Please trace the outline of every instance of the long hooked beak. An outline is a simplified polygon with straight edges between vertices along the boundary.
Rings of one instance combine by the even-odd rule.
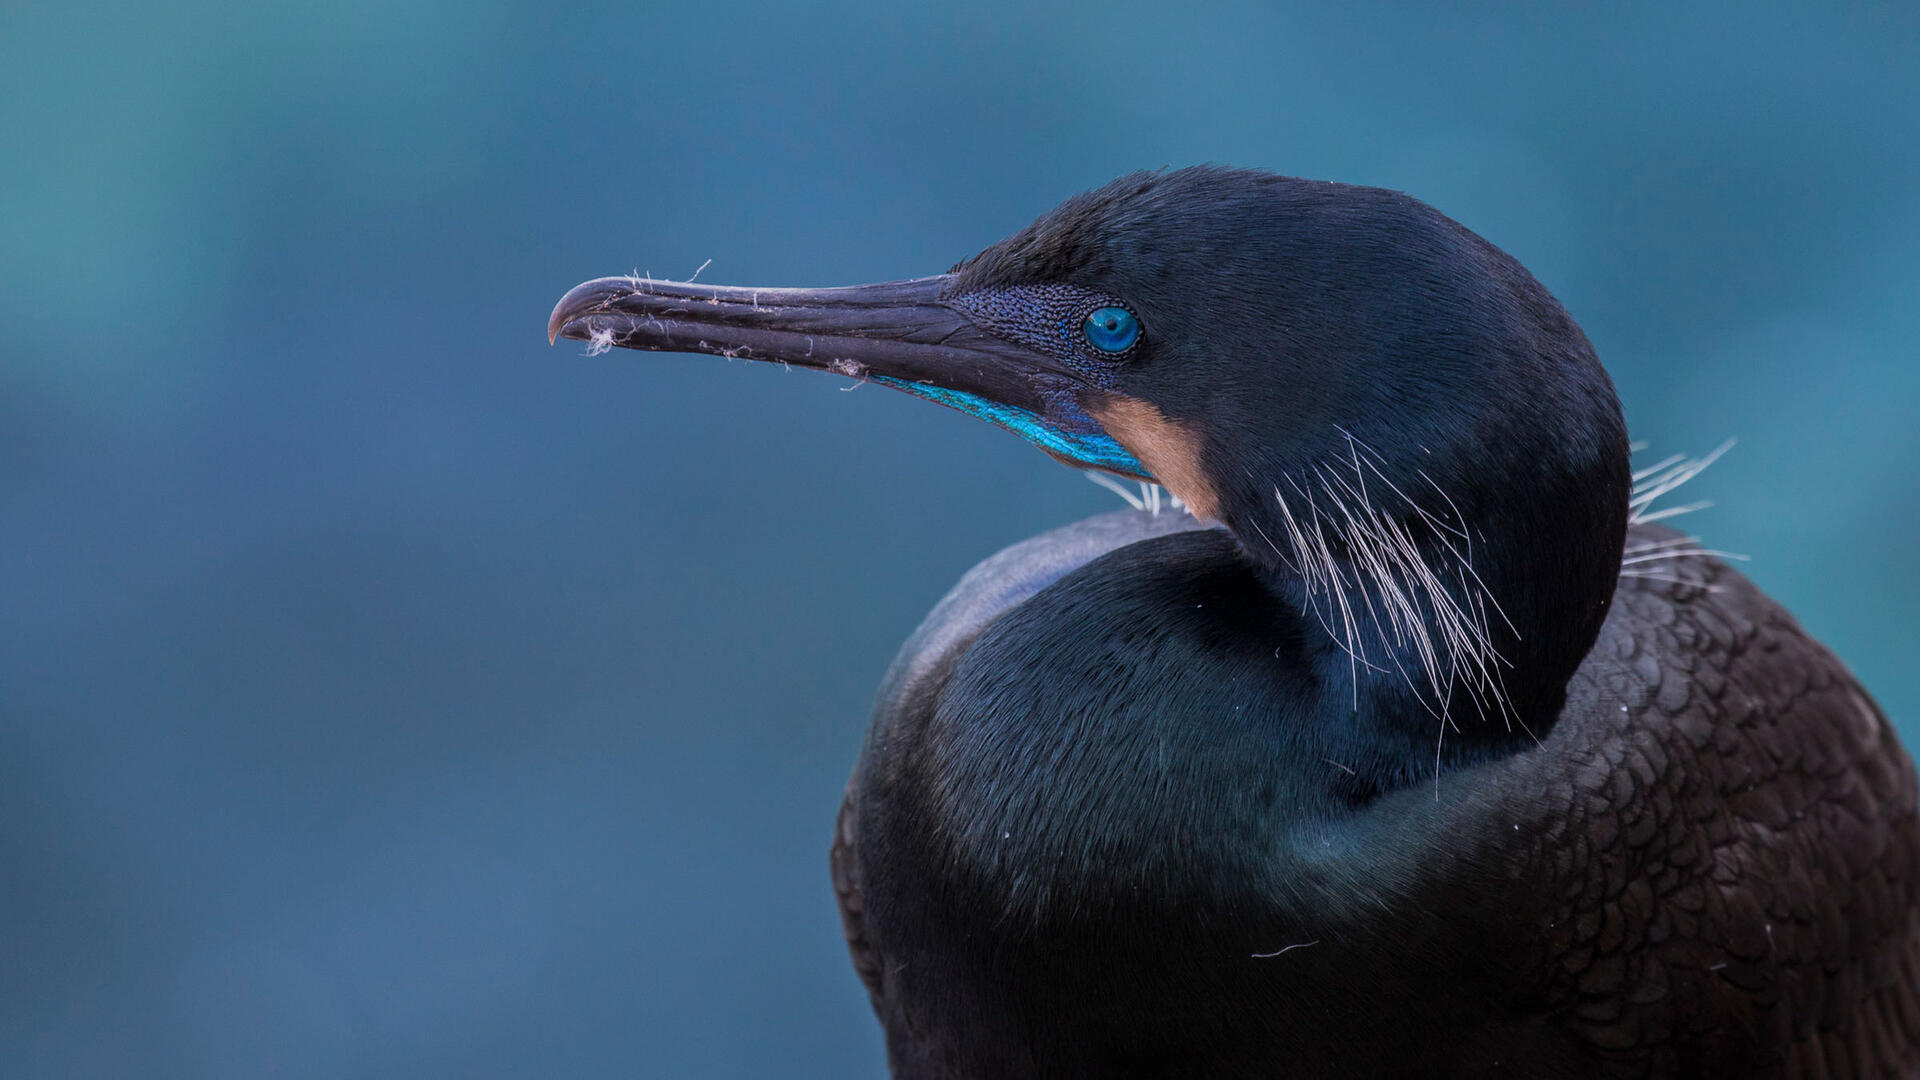
[[[563,337],[630,349],[706,353],[817,369],[888,385],[983,418],[1024,437],[1066,463],[1151,481],[1147,469],[1077,404],[1081,381],[1056,359],[988,333],[945,302],[954,284],[950,274],[903,281],[823,289],[747,288],[616,277],[591,280],[571,289],[557,304],[547,324],[550,341]]]

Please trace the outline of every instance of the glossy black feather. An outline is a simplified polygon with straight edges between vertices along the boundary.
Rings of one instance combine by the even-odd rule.
[[[1402,194],[1230,170],[1196,169],[1131,176],[1072,200],[955,270],[955,295],[975,306],[1038,284],[1124,301],[1146,330],[1127,360],[1093,369],[1089,411],[1119,398],[1154,422],[1128,431],[1142,462],[1171,462],[1224,528],[1137,513],[1097,518],[1025,543],[975,568],[906,646],[891,672],[839,820],[832,860],[851,947],[901,1077],[1636,1076],[1896,1076],[1920,1071],[1920,841],[1913,766],[1882,714],[1839,662],[1743,578],[1658,526],[1629,527],[1626,433],[1611,384],[1579,327],[1520,265],[1464,228]],[[1622,575],[1622,551],[1659,549],[1658,575]]]
[[[901,652],[843,809],[833,859],[850,941],[901,1076],[1908,1076],[1919,1050],[1920,838],[1912,767],[1881,713],[1837,661],[1739,575],[1703,555],[1674,561],[1669,582],[1625,578],[1597,644],[1573,678],[1559,721],[1540,745],[1371,799],[1353,799],[1338,724],[1312,725],[1300,687],[1274,684],[1296,615],[1262,598],[1227,533],[1125,512],[1041,536],[975,568]],[[1111,696],[1079,706],[1092,679]],[[1643,526],[1636,541],[1673,535]]]

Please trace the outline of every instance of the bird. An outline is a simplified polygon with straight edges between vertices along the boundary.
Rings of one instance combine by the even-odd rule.
[[[552,310],[548,339],[779,362],[892,387],[1001,426],[1069,466],[1166,490],[1165,506],[1115,510],[1018,543],[969,571],[906,642],[888,671],[832,834],[830,866],[849,949],[899,1078],[1132,1077],[1879,1077],[1920,1073],[1920,835],[1914,767],[1886,716],[1844,665],[1725,560],[1658,519],[1651,499],[1699,469],[1700,458],[1636,472],[1618,396],[1591,343],[1567,311],[1517,260],[1437,210],[1400,192],[1210,165],[1135,173],[1076,196],[943,274],[865,286],[757,289],[612,276],[577,285]]]

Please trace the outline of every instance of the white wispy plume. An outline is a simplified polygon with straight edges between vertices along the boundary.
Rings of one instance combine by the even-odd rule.
[[[1706,455],[1697,457],[1675,454],[1633,472],[1629,527],[1665,520],[1713,506],[1709,499],[1659,508],[1656,503],[1699,475],[1735,445],[1736,439],[1728,439]],[[1748,556],[1704,547],[1698,537],[1689,535],[1659,539],[1635,540],[1630,536],[1622,558],[1620,577],[1670,582],[1714,588],[1670,572],[1673,561],[1687,558],[1714,557],[1744,561]],[[1633,451],[1644,450],[1644,444],[1634,444]]]
[[[1502,670],[1510,665],[1493,643],[1493,619],[1514,628],[1474,568],[1472,534],[1454,502],[1423,470],[1418,473],[1437,498],[1425,506],[1387,478],[1384,458],[1345,430],[1345,458],[1319,462],[1274,488],[1284,530],[1279,542],[1256,530],[1305,583],[1306,608],[1348,655],[1357,709],[1360,669],[1399,675],[1434,717],[1446,720],[1456,692],[1465,690],[1480,715],[1499,714],[1510,726],[1517,721],[1502,681]],[[1412,672],[1400,659],[1411,656]]]

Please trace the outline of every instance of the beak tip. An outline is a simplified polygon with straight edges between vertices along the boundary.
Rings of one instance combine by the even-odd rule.
[[[637,291],[634,278],[602,278],[582,283],[567,292],[558,302],[551,313],[547,325],[549,344],[554,344],[560,336],[583,340],[590,336],[586,330],[573,333],[573,325],[592,312],[604,309],[612,301],[624,295],[630,295]]]
[[[550,346],[555,343],[568,322],[573,316],[575,312],[569,310],[568,298],[563,298],[556,306],[551,313],[546,327]]]

